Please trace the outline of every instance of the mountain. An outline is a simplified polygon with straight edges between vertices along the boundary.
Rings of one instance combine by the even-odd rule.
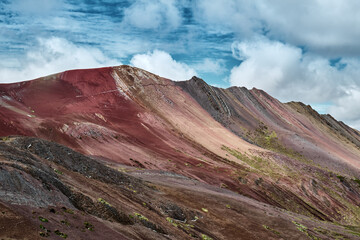
[[[0,85],[0,165],[0,207],[3,214],[0,219],[0,236],[4,238],[22,239],[26,236],[30,239],[54,238],[58,237],[98,239],[275,239],[357,239],[360,235],[360,148],[360,133],[329,115],[320,115],[310,107],[298,102],[282,103],[260,90],[234,87],[223,89],[210,86],[201,79],[194,77],[188,81],[174,82],[140,69],[128,66],[119,66],[99,69],[73,70],[25,82]]]

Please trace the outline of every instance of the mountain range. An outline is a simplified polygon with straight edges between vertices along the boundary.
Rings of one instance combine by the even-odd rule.
[[[360,239],[360,132],[335,119],[330,115],[323,115],[301,102],[282,103],[262,90],[239,87],[224,89],[211,86],[197,76],[185,81],[172,81],[141,69],[124,65],[97,69],[72,70],[24,82],[0,85],[0,239],[205,239]]]

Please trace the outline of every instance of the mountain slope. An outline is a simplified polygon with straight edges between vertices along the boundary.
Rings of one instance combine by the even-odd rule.
[[[0,142],[0,177],[2,181],[0,208],[2,212],[1,219],[0,237],[15,239],[61,239],[60,237],[72,239],[186,239],[190,237],[197,239],[276,239],[280,238],[305,239],[316,236],[324,238],[335,236],[355,240],[357,228],[342,227],[326,222],[319,222],[310,218],[284,211],[232,192],[205,184],[170,172],[143,170],[116,164],[106,165],[102,162],[82,155],[58,144],[34,138],[12,137]],[[348,229],[353,229],[350,234]]]
[[[0,133],[7,145],[7,135],[31,136],[53,141],[65,145],[106,165],[119,167],[126,170],[131,166],[135,179],[144,178],[168,187],[165,175],[156,176],[158,170],[174,173],[198,181],[197,185],[211,186],[219,191],[228,191],[237,196],[247,196],[255,204],[263,203],[274,211],[278,208],[315,219],[341,224],[356,225],[360,224],[360,213],[358,205],[360,201],[360,168],[359,133],[329,116],[319,115],[309,107],[299,103],[282,104],[261,90],[240,88],[219,89],[208,85],[198,77],[184,82],[173,82],[140,69],[127,66],[119,67],[69,71],[22,83],[0,85]],[[202,189],[188,189],[186,180],[178,184],[200,198],[203,193]],[[221,239],[228,235],[218,232],[209,235]],[[109,198],[123,195],[107,189]],[[47,155],[39,156],[44,159],[51,158],[52,153],[44,151]],[[1,196],[2,201],[8,202],[8,198]],[[203,225],[203,232],[211,226]],[[190,200],[183,204],[190,206]],[[35,205],[31,202],[24,205]],[[290,218],[286,218],[292,224]]]
[[[218,121],[224,126],[239,136],[271,150],[278,150],[267,145],[262,142],[258,133],[265,135],[274,131],[283,146],[298,152],[306,158],[323,167],[326,167],[334,171],[341,171],[353,174],[359,174],[360,162],[360,141],[360,134],[355,130],[350,128],[344,124],[338,122],[330,116],[321,116],[310,107],[303,104],[293,102],[286,104],[281,103],[264,92],[256,89],[248,90],[244,88],[233,87],[228,89],[221,89],[207,85],[202,79],[194,78],[189,81],[176,83],[180,86],[192,96],[205,109]],[[339,134],[344,137],[339,139]]]

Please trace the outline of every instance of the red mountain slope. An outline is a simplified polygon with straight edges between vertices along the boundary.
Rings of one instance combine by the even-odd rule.
[[[31,136],[53,141],[67,146],[83,154],[102,160],[107,164],[125,164],[139,169],[135,176],[159,183],[167,178],[151,178],[153,171],[164,170],[178,174],[249,197],[254,201],[263,203],[317,219],[351,225],[360,224],[360,213],[357,205],[360,201],[360,168],[359,133],[329,116],[319,115],[309,107],[299,103],[282,104],[261,90],[240,88],[217,89],[196,78],[184,82],[173,82],[140,69],[127,66],[120,67],[69,71],[22,83],[0,85],[0,136],[16,135]],[[189,183],[181,181],[183,188]]]

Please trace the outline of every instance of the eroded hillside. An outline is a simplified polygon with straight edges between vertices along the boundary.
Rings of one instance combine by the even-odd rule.
[[[35,226],[38,219],[30,217],[29,210],[42,208],[42,214],[50,214],[45,209],[55,208],[58,213],[61,207],[78,211],[83,222],[87,217],[106,226],[104,231],[124,238],[183,239],[191,235],[200,238],[204,235],[214,239],[235,239],[234,236],[241,236],[245,239],[290,237],[331,239],[337,234],[350,239],[360,235],[356,226],[360,225],[360,168],[359,133],[328,115],[319,115],[311,108],[300,103],[281,103],[264,92],[256,89],[235,88],[221,89],[210,86],[200,79],[194,78],[185,82],[173,82],[140,69],[127,66],[120,67],[69,71],[31,81],[0,86],[0,134],[3,138],[2,149],[3,178],[10,184],[1,184],[1,198],[4,208],[16,212],[10,203],[24,209],[20,216],[32,218],[29,228],[39,231]],[[80,225],[75,224],[74,235],[82,234]],[[62,144],[80,153],[73,152],[68,148],[39,139],[48,140]],[[176,209],[162,207],[168,200]],[[20,135],[40,138],[6,137],[10,135]],[[17,180],[22,187],[13,188]],[[50,185],[51,195],[46,190],[46,185]],[[264,223],[254,224],[262,218]],[[61,225],[48,225],[53,229]],[[24,185],[29,192],[23,193]],[[168,212],[177,212],[175,217]],[[331,223],[343,225],[338,227]]]

